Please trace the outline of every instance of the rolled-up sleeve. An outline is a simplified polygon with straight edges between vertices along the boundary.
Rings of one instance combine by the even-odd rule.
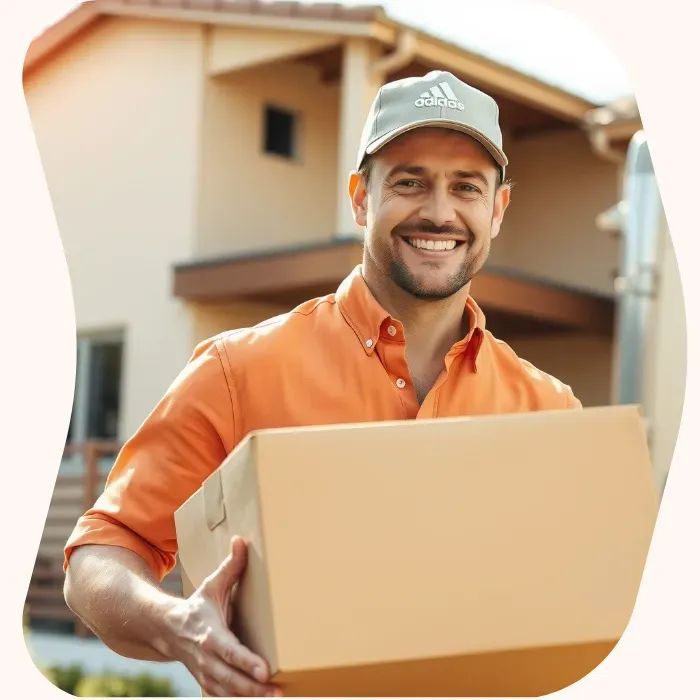
[[[105,489],[96,502],[78,521],[64,549],[64,570],[68,569],[70,557],[75,548],[87,544],[119,546],[135,552],[147,562],[160,581],[176,564],[177,546],[174,513],[221,464],[234,447],[234,425],[233,396],[220,352],[219,339],[214,338],[199,345],[188,363],[150,415],[122,448],[108,477]]]

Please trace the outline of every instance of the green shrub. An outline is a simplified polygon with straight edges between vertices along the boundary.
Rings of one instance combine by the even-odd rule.
[[[76,688],[83,678],[83,671],[79,665],[73,665],[66,667],[50,667],[44,671],[44,675],[53,685],[67,693],[72,695],[76,695]]]
[[[79,666],[74,665],[69,667],[55,667],[47,669],[44,674],[51,683],[65,692],[76,697],[118,697],[127,698],[136,697],[140,698],[151,697],[177,697],[176,691],[168,678],[158,678],[146,673],[142,673],[135,676],[123,676],[115,674],[85,675]]]
[[[159,678],[143,673],[134,677],[130,682],[133,689],[133,693],[131,697],[176,697],[177,694],[170,680],[166,678]]]
[[[77,684],[75,695],[78,697],[133,697],[129,692],[128,683],[126,679],[118,676],[107,675],[99,676],[85,677]]]

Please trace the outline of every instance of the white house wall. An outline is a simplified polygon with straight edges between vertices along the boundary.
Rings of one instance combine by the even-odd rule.
[[[128,19],[106,20],[27,78],[26,97],[70,272],[79,333],[123,328],[126,335],[120,436],[129,436],[147,416],[191,353],[191,314],[172,294],[172,263],[190,259],[194,249],[196,218],[196,171],[204,53],[201,26]]]

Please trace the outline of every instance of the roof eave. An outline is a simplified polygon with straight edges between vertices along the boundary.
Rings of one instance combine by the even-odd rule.
[[[380,24],[386,15],[377,7],[366,20],[350,19],[327,19],[302,16],[291,16],[236,12],[227,13],[213,8],[179,7],[170,5],[128,4],[113,0],[92,0],[83,3],[48,28],[31,42],[26,55],[23,70],[24,75],[62,46],[101,17],[130,17],[184,22],[209,25],[246,27],[275,30],[292,30],[335,35],[342,37],[360,37],[373,38],[385,42],[391,41],[393,34]]]
[[[32,40],[26,52],[23,67],[23,75],[25,75],[51,54],[93,24],[102,14],[98,8],[99,2],[95,0],[95,2],[87,2],[80,5],[50,26]]]

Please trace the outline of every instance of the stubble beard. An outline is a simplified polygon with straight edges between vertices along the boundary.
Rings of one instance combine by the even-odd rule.
[[[417,299],[428,301],[436,301],[448,298],[457,293],[469,284],[485,263],[490,253],[490,239],[480,250],[474,253],[470,250],[467,251],[467,259],[460,269],[439,283],[425,283],[421,281],[420,276],[412,272],[404,261],[397,255],[390,252],[389,271],[390,279],[401,289]],[[426,263],[426,267],[430,267],[431,263]],[[469,242],[463,245],[469,246]]]

